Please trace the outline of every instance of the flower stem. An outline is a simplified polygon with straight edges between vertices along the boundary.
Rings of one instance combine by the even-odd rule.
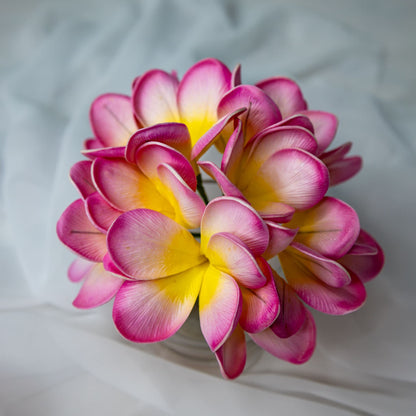
[[[198,174],[197,177],[197,190],[200,195],[205,203],[206,204],[210,203],[206,193],[205,188],[204,188],[201,174]]]

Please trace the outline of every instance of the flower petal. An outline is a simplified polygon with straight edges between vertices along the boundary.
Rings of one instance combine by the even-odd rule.
[[[265,285],[267,280],[262,271],[246,246],[237,238],[231,234],[227,233],[215,233],[210,239],[205,254],[211,265],[233,277],[241,285],[250,289],[257,289]]]
[[[92,262],[84,259],[84,258],[79,257],[74,260],[71,264],[68,270],[68,277],[70,281],[75,283],[81,281],[85,276],[88,271],[93,267],[95,263]]]
[[[158,177],[158,167],[162,164],[169,164],[179,174],[192,190],[195,191],[197,186],[197,180],[193,169],[190,163],[180,152],[165,144],[156,142],[148,142],[139,147],[140,148],[136,151],[135,160],[137,165],[140,169],[149,179],[153,180]]]
[[[107,147],[124,146],[130,137],[139,128],[134,118],[133,109],[130,97],[119,94],[104,94],[95,99],[90,110],[90,119],[93,132],[96,137]]]
[[[119,210],[126,211],[138,208],[146,208],[153,209],[167,214],[171,214],[172,209],[164,197],[158,191],[155,186],[137,167],[121,159],[106,159],[98,158],[93,163],[92,171],[94,182],[98,190],[105,200],[114,208]]]
[[[224,195],[239,198],[245,200],[244,196],[240,191],[215,164],[209,161],[203,162],[199,161],[198,164],[205,172],[215,180],[220,188]]]
[[[314,127],[315,137],[318,143],[318,147],[317,154],[320,155],[330,144],[333,140],[335,136],[338,126],[338,122],[337,118],[334,114],[326,112],[313,110],[307,110],[301,112],[308,117],[312,123]]]
[[[115,209],[108,204],[98,192],[94,192],[94,193],[88,196],[85,202],[86,206],[86,211],[89,218],[94,225],[101,231],[105,233],[114,221],[122,212],[122,211]]]
[[[92,162],[90,161],[84,160],[76,163],[71,167],[70,172],[70,177],[72,181],[80,193],[83,199],[84,199],[89,195],[96,191],[96,190],[91,177],[91,168]]]
[[[304,323],[306,318],[306,308],[300,300],[293,289],[273,270],[273,275],[281,306],[279,314],[270,329],[280,338],[288,338],[298,332]]]
[[[257,135],[250,143],[250,153],[248,157],[250,161],[251,166],[255,165],[257,168],[263,164],[268,158],[278,151],[284,149],[293,148],[302,149],[310,153],[315,154],[317,147],[317,143],[311,132],[303,128],[294,126],[276,126],[278,127],[268,129],[263,133]]]
[[[87,150],[91,150],[103,148],[105,147],[103,143],[99,139],[95,138],[89,138],[84,141],[84,149]]]
[[[241,84],[241,66],[240,64],[236,65],[236,66],[232,72],[231,83],[232,88]]]
[[[288,249],[278,255],[288,284],[293,288],[301,299],[313,308],[327,314],[336,315],[341,315],[346,314],[358,309],[362,305],[365,300],[366,294],[364,286],[357,277],[350,273],[351,283],[341,287],[336,287],[325,284],[322,278],[322,274],[328,273],[328,277],[331,273],[342,274],[342,266],[336,267],[336,262],[329,262],[325,263],[321,262],[317,264],[316,259],[311,258],[311,261],[305,261],[305,256],[297,250],[295,254],[292,249]],[[340,278],[335,276],[335,281],[340,281]],[[325,270],[328,265],[331,266]]]
[[[239,286],[235,280],[230,276],[210,265],[203,279],[199,300],[199,309],[201,330],[211,350],[215,351],[222,346],[237,324],[241,311],[241,298]]]
[[[124,281],[123,279],[113,276],[112,274],[105,270],[102,263],[97,263],[87,272],[82,286],[77,296],[73,302],[74,306],[81,309],[90,309],[101,305],[107,302],[113,298],[120,288]]]
[[[113,309],[113,319],[117,328],[124,337],[134,342],[156,342],[164,340],[176,333],[186,320],[191,312],[200,290],[202,278],[207,265],[201,265],[169,277],[148,281],[125,282],[116,296]]]
[[[320,201],[327,191],[329,182],[328,171],[325,165],[317,158],[307,152],[300,149],[284,149],[277,152],[266,160],[255,175],[256,166],[250,166],[245,173],[245,175],[250,175],[251,180],[245,189],[239,186],[244,195],[257,210],[261,211],[266,208],[269,203],[277,202],[281,202],[297,209],[305,209],[311,207]]]
[[[217,107],[221,98],[231,87],[231,73],[225,65],[216,59],[209,58],[198,62],[189,69],[185,74],[178,88],[177,99],[181,120],[186,123],[190,132],[192,143],[194,145],[204,133],[212,127],[217,120]]]
[[[347,285],[352,281],[348,273],[339,263],[334,260],[327,258],[316,251],[296,241],[296,239],[287,250],[280,254],[290,253],[292,259],[301,265],[306,273],[307,271],[329,286],[340,287]]]
[[[173,209],[174,214],[170,217],[180,224],[189,229],[199,228],[202,216],[205,209],[205,204],[199,195],[190,188],[176,171],[170,166],[166,164],[163,164],[158,167],[158,173],[160,180],[164,197],[168,200]]]
[[[125,146],[119,146],[121,147],[116,147],[100,148],[88,150],[83,150],[82,153],[85,156],[91,159],[94,159],[99,157],[104,158],[108,158],[112,159],[119,158],[124,158],[125,148]]]
[[[234,379],[242,373],[244,369],[246,361],[246,345],[244,332],[237,324],[237,326],[224,343],[215,353],[218,362],[220,366],[221,373],[225,379]]]
[[[191,150],[191,146],[190,137],[188,129],[183,123],[163,123],[141,129],[134,134],[130,139],[125,150],[125,156],[128,161],[132,163],[136,163],[136,152],[144,143],[151,142],[159,142],[169,146],[177,150],[189,159]]]
[[[361,230],[356,242],[348,254],[338,260],[342,265],[352,272],[364,283],[372,279],[379,274],[384,264],[384,257],[383,250],[374,238],[364,230]],[[358,251],[359,245],[367,247],[367,250]]]
[[[279,126],[288,126],[301,127],[309,131],[313,134],[314,134],[314,127],[312,123],[309,119],[309,118],[304,115],[301,115],[297,114],[295,115],[294,115],[284,119],[275,125],[276,127]],[[270,129],[271,129],[275,126],[271,126]]]
[[[307,104],[303,97],[301,90],[297,84],[291,79],[283,77],[274,77],[272,78],[266,79],[256,84],[257,87],[262,89],[277,105],[281,113],[283,119],[284,119],[300,111],[307,109]]]
[[[171,219],[158,212],[146,209],[137,209],[125,213],[118,217],[109,230],[107,237],[108,250],[116,266],[128,276],[141,280],[151,280],[173,275],[182,272],[198,265],[206,261],[204,257],[200,255],[200,249],[199,244],[187,230]]]
[[[316,328],[314,320],[309,311],[306,311],[306,318],[300,330],[293,335],[287,338],[280,338],[269,328],[262,332],[250,335],[254,342],[271,354],[276,357],[294,364],[300,364],[304,363],[310,359],[314,351],[316,343]]]
[[[244,108],[240,108],[236,110],[225,115],[217,122],[204,133],[199,138],[192,148],[191,156],[191,160],[196,160],[200,158],[209,148],[217,140],[221,138],[221,134],[229,122],[236,118],[238,116],[247,110]]]
[[[278,108],[272,100],[260,89],[254,86],[248,85],[241,85],[234,88],[225,95],[221,100],[218,106],[218,117],[222,117],[240,108],[247,108],[247,111],[240,117],[243,123],[244,129],[244,137],[245,143],[258,132],[271,125],[275,124],[281,120],[281,115]]]
[[[295,240],[309,247],[327,257],[335,259],[339,258],[346,254],[353,245],[358,236],[360,229],[359,219],[357,214],[354,209],[344,202],[338,199],[331,197],[324,197],[318,204],[308,210],[294,213],[292,220],[286,225],[291,228],[298,228],[298,232],[296,236]]]
[[[295,211],[295,209],[288,205],[283,203],[277,202],[273,202],[267,201],[267,203],[263,205],[261,209],[257,209],[260,215],[264,220],[280,223],[285,223],[289,221],[292,217]]]
[[[139,120],[145,127],[160,123],[169,122],[179,122],[180,120],[176,99],[177,89],[179,84],[177,79],[173,75],[161,70],[155,69],[149,71],[142,75],[138,81],[134,85],[132,100],[135,113]]]
[[[244,138],[242,130],[242,123],[240,119],[238,119],[237,124],[225,147],[223,155],[221,162],[221,169],[234,184],[237,179],[240,172],[240,163],[243,156],[244,142]]]
[[[337,185],[351,178],[357,174],[361,170],[362,166],[362,161],[361,157],[357,156],[346,158],[336,162],[327,165],[328,167],[330,178],[330,186]]]
[[[239,323],[244,330],[250,333],[258,333],[271,325],[278,315],[280,307],[280,303],[278,294],[276,288],[271,269],[267,262],[261,258],[257,258],[259,266],[264,274],[267,278],[267,282],[263,287],[255,289],[247,289],[243,287],[240,287],[242,298],[242,311]]]
[[[208,204],[201,221],[201,251],[205,252],[209,241],[212,235],[221,232],[231,233],[242,241],[248,247],[252,254],[256,257],[262,254],[268,246],[269,239],[267,226],[252,207],[245,202],[237,198],[229,197],[221,197],[213,200]]]
[[[60,218],[57,224],[57,233],[60,240],[68,247],[81,256],[88,260],[95,262],[101,262],[107,251],[106,244],[106,236],[91,223],[86,213],[83,199],[78,199],[68,206]]]
[[[269,245],[267,249],[262,256],[267,259],[271,258],[288,247],[288,245],[292,242],[296,235],[298,229],[287,228],[279,224],[270,221],[266,221],[267,226],[269,231]]]

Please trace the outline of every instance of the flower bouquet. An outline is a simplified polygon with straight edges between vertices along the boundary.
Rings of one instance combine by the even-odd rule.
[[[342,200],[326,195],[329,187],[347,180],[361,170],[361,157],[348,155],[351,142],[328,151],[337,129],[337,119],[332,113],[308,109],[299,86],[292,80],[282,77],[269,78],[254,85],[241,84],[240,66],[232,72],[217,59],[205,59],[192,66],[179,82],[177,74],[153,69],[134,79],[131,96],[104,93],[91,104],[90,117],[94,137],[85,141],[84,158],[71,168],[70,177],[81,195],[63,213],[57,224],[57,232],[61,241],[79,256],[69,267],[69,280],[83,283],[73,305],[84,309],[97,307],[113,299],[113,320],[119,332],[132,342],[149,343],[166,340],[179,330],[194,308],[198,308],[201,331],[210,350],[216,355],[223,377],[235,378],[243,371],[246,360],[246,341],[248,337],[272,355],[295,364],[304,363],[312,356],[316,341],[316,328],[310,309],[333,315],[343,315],[357,310],[366,299],[365,283],[377,275],[383,266],[383,252],[372,236],[360,228],[359,218],[354,209]],[[208,200],[200,172],[216,181],[222,196]],[[212,147],[223,157],[218,165],[205,156]],[[271,267],[278,260],[280,267],[278,272]]]

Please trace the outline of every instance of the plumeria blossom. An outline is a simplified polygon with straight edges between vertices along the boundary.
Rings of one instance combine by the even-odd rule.
[[[240,65],[232,72],[220,61],[209,57],[193,65],[180,80],[175,72],[153,69],[134,79],[131,96],[114,93],[101,95],[91,104],[90,117],[93,138],[86,140],[82,153],[87,158],[74,164],[69,176],[81,195],[62,214],[57,225],[58,238],[78,256],[68,269],[69,280],[82,285],[73,303],[78,308],[94,308],[113,299],[113,320],[119,332],[130,341],[151,343],[166,340],[180,329],[194,308],[198,310],[202,335],[217,360],[223,377],[232,379],[240,375],[246,364],[246,343],[249,339],[277,358],[300,365],[312,357],[316,342],[316,327],[311,309],[331,315],[345,315],[361,307],[366,299],[365,284],[381,272],[385,255],[376,240],[362,228],[356,211],[344,201],[327,195],[328,188],[352,178],[362,167],[360,156],[347,156],[353,144],[349,142],[328,150],[335,137],[339,122],[334,114],[310,109],[297,83],[286,77],[272,77],[251,85],[241,84]],[[209,202],[200,173],[200,168],[214,179],[223,195]],[[206,156],[213,146],[222,156],[218,166]]]
[[[257,331],[268,327],[277,316],[279,301],[276,290],[264,289],[270,283],[256,259],[262,255],[268,245],[269,237],[267,226],[253,208],[239,199],[230,197],[220,197],[210,202],[201,217],[200,242],[184,227],[160,213],[146,209],[132,210],[120,216],[110,228],[107,239],[109,253],[114,264],[123,274],[131,279],[123,284],[115,299],[113,316],[117,328],[128,339],[139,342],[152,342],[164,340],[174,334],[188,317],[198,297],[201,330],[211,350],[216,351],[221,347],[238,323]],[[254,296],[261,288],[267,291],[267,301],[249,305],[255,308],[255,313],[243,308],[244,299]]]
[[[109,227],[123,212],[138,208],[150,208],[163,213],[189,229],[198,227],[201,214],[206,206],[196,192],[196,179],[192,166],[184,156],[176,150],[160,142],[145,141],[135,147],[134,157],[135,165],[122,158],[105,158],[97,157],[92,161],[80,161],[71,168],[70,176],[83,198],[76,201],[68,207],[59,220],[57,227],[58,235],[62,242],[82,257],[76,260],[69,270],[69,278],[73,281],[85,281],[74,303],[76,307],[87,308],[94,307],[106,302],[113,297],[124,281],[105,270],[103,263],[107,253],[106,234]]]

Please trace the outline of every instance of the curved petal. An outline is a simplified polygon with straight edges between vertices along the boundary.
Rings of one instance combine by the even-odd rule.
[[[249,153],[247,157],[249,161],[248,166],[248,170],[244,174],[249,175],[253,172],[257,171],[270,157],[280,150],[285,149],[301,149],[313,154],[316,150],[317,146],[316,141],[311,132],[301,127],[279,126],[272,129],[267,129],[266,133],[260,134],[253,140],[249,144]]]
[[[164,340],[173,335],[185,322],[192,310],[200,290],[202,278],[207,266],[201,265],[169,277],[148,281],[125,282],[116,296],[113,309],[113,320],[120,333],[126,338],[134,342],[156,342]]]
[[[349,270],[353,272],[363,283],[365,283],[377,276],[383,267],[384,263],[384,257],[383,250],[374,238],[364,230],[361,230],[356,242],[350,251],[338,261]],[[362,250],[361,252],[357,249],[361,246],[367,248],[367,250]]]
[[[289,221],[292,217],[295,211],[295,209],[288,205],[280,202],[275,202],[267,201],[267,204],[262,204],[261,208],[258,207],[258,211],[261,217],[266,221],[274,222],[279,223],[285,223]]]
[[[201,251],[206,252],[208,243],[212,235],[221,232],[231,233],[242,241],[249,249],[255,257],[260,256],[267,248],[269,239],[267,226],[252,207],[245,202],[237,198],[229,197],[222,197],[212,200],[208,205],[201,220]]]
[[[304,323],[306,318],[306,308],[300,300],[293,289],[273,270],[273,275],[281,305],[279,314],[273,323],[270,328],[279,338],[288,338],[298,332]]]
[[[262,256],[267,259],[271,258],[288,247],[288,245],[292,242],[296,235],[298,229],[287,228],[279,224],[270,221],[266,221],[267,226],[269,231],[269,245],[265,252],[264,252]]]
[[[85,258],[78,257],[80,258],[77,258],[73,261],[68,269],[68,277],[70,281],[76,283],[80,281],[84,278],[86,274],[96,263],[83,259]]]
[[[238,198],[245,200],[244,196],[240,191],[215,164],[209,161],[203,162],[198,162],[198,166],[199,166],[210,176],[216,181],[221,190],[225,196],[230,196]]]
[[[86,213],[83,199],[78,199],[68,206],[58,221],[56,230],[59,238],[65,245],[81,256],[88,260],[95,262],[101,262],[107,251],[106,242],[106,236],[91,223]]]
[[[325,165],[317,158],[305,151],[298,149],[284,149],[277,152],[263,163],[260,169],[255,174],[256,166],[251,166],[243,173],[249,176],[250,181],[245,189],[237,184],[244,195],[257,210],[262,211],[271,202],[281,202],[297,209],[305,209],[311,207],[320,201],[326,193],[329,183],[328,171]]]
[[[170,74],[161,70],[155,69],[147,72],[141,76],[139,80],[135,83],[132,96],[132,101],[135,113],[143,126],[149,126],[160,123],[167,122],[179,122],[180,119],[176,101],[176,97],[178,85],[178,80]]]
[[[92,172],[94,182],[99,192],[108,203],[114,208],[123,211],[127,211],[138,208],[147,208],[156,210],[171,215],[172,208],[166,200],[158,191],[153,183],[139,170],[137,166],[132,165],[121,159],[106,159],[98,158],[93,163]]]
[[[121,147],[116,147],[100,148],[88,150],[83,150],[82,153],[85,156],[91,159],[94,159],[99,157],[104,158],[114,159],[117,158],[124,158],[125,148],[125,146],[119,146]]]
[[[193,191],[195,191],[197,187],[197,180],[193,169],[190,163],[180,152],[165,144],[156,142],[147,142],[141,146],[136,152],[135,159],[137,165],[140,169],[149,179],[153,180],[158,177],[158,167],[162,164],[169,164],[182,178]]]
[[[239,287],[236,281],[230,276],[210,265],[203,279],[199,299],[199,309],[201,330],[211,350],[215,351],[222,346],[237,324],[241,311],[241,296]]]
[[[288,126],[301,127],[309,131],[313,134],[314,134],[314,127],[312,123],[307,116],[303,115],[296,114],[284,119],[275,125],[276,126]],[[270,129],[274,127],[272,126],[271,125]]]
[[[305,211],[295,213],[292,220],[286,225],[291,228],[298,228],[298,232],[296,236],[295,241],[299,242],[317,251],[323,255],[330,258],[336,259],[341,257],[347,253],[353,245],[358,236],[360,229],[359,219],[357,214],[354,209],[344,202],[338,199],[331,197],[324,197],[317,205]]]
[[[178,88],[177,99],[181,120],[187,124],[190,133],[193,146],[203,134],[212,127],[217,120],[217,106],[221,98],[231,87],[231,73],[225,65],[216,59],[209,58],[198,62],[189,69],[183,77]]]
[[[342,160],[352,148],[352,142],[347,142],[330,151],[320,154],[320,158],[325,164],[329,165],[335,162]]]
[[[248,85],[240,85],[229,91],[221,100],[218,106],[218,117],[222,117],[240,108],[247,108],[247,111],[240,117],[244,126],[243,130],[245,143],[258,132],[271,125],[275,124],[281,120],[281,115],[277,106],[262,90],[254,86]]]
[[[222,158],[221,163],[221,169],[234,184],[237,179],[240,172],[240,163],[243,156],[244,142],[244,138],[242,130],[242,123],[240,119],[238,119],[237,124],[225,147]]]
[[[103,143],[99,139],[95,138],[89,138],[84,141],[84,149],[86,150],[90,150],[99,149],[105,147]]]
[[[231,83],[232,88],[241,84],[241,66],[240,64],[236,65],[236,66],[232,72]]]
[[[362,166],[362,161],[361,157],[357,156],[352,157],[343,159],[339,161],[327,165],[328,167],[330,178],[330,186],[334,186],[339,184],[348,180],[357,174],[361,170]]]
[[[280,303],[278,294],[276,288],[271,269],[267,262],[261,258],[257,258],[259,266],[264,274],[267,278],[267,282],[263,287],[255,289],[247,289],[243,287],[240,287],[242,298],[242,310],[239,322],[242,328],[249,333],[258,333],[271,325],[278,315],[280,308]]]
[[[337,261],[327,258],[314,250],[296,241],[296,238],[295,240],[286,251],[280,254],[290,253],[292,257],[292,261],[296,261],[304,269],[305,273],[308,272],[316,277],[329,286],[338,287],[342,287],[348,285],[351,281],[350,275],[348,273]]]
[[[124,281],[123,279],[116,277],[104,269],[103,263],[96,263],[88,272],[85,277],[83,284],[77,296],[73,302],[74,306],[81,309],[88,309],[96,307],[106,303],[113,298],[120,288]]]
[[[80,193],[83,199],[88,198],[86,197],[96,191],[95,187],[92,180],[91,173],[91,168],[92,162],[90,161],[84,160],[76,163],[71,167],[70,172],[70,177],[72,181]]]
[[[95,99],[90,110],[90,119],[93,132],[96,137],[103,143],[105,147],[125,146],[130,137],[138,128],[137,124],[134,117],[133,109],[130,97],[119,94],[104,94]]]
[[[290,252],[288,249],[278,255],[284,272],[289,285],[293,288],[302,300],[313,308],[327,314],[336,315],[343,315],[352,312],[360,307],[365,300],[366,294],[364,286],[357,277],[350,273],[351,283],[341,287],[336,287],[325,284],[321,277],[325,264],[314,265],[315,271],[310,266],[314,263],[304,261],[304,257],[300,256],[296,253]],[[331,273],[329,268],[325,273]],[[340,265],[339,270],[343,270]]]
[[[281,113],[283,119],[284,119],[300,111],[307,109],[307,104],[303,97],[301,90],[297,84],[291,79],[283,77],[275,77],[263,80],[256,84],[257,87],[262,89],[277,105]]]
[[[228,123],[247,110],[244,108],[240,108],[225,115],[209,129],[206,133],[202,134],[194,145],[192,149],[191,156],[191,160],[196,160],[200,158],[209,148],[212,144],[216,142],[221,136],[221,134],[226,127]]]
[[[220,366],[221,373],[225,379],[234,379],[242,373],[244,369],[246,361],[246,345],[244,332],[237,324],[237,326],[224,343],[215,353],[218,362]]]
[[[95,192],[86,198],[85,205],[87,214],[92,223],[101,231],[104,233],[106,233],[108,229],[117,217],[121,215],[122,211],[115,209],[108,204],[102,197],[98,192]]]
[[[215,233],[209,240],[205,254],[211,265],[233,277],[239,284],[250,289],[257,289],[265,285],[267,280],[261,269],[247,247],[237,238],[231,234],[227,233]]]
[[[170,166],[166,164],[163,164],[158,167],[158,173],[161,184],[162,193],[169,202],[173,209],[173,215],[170,217],[180,224],[189,229],[199,228],[202,216],[205,209],[205,204],[199,195],[190,188],[176,171]]]
[[[317,143],[312,133],[304,128],[293,126],[279,126],[272,129],[268,129],[265,133],[257,135],[257,136],[250,144],[250,153],[248,157],[250,166],[255,168],[256,170],[271,156],[279,150],[292,148],[301,149],[313,154],[316,152],[317,147]]]
[[[136,152],[142,145],[148,142],[159,142],[169,146],[177,150],[189,159],[191,150],[191,143],[188,129],[185,124],[172,122],[170,123],[163,123],[141,129],[132,136],[127,144],[125,151],[126,160],[132,163],[136,163]]]
[[[313,125],[316,139],[318,143],[318,147],[317,154],[319,155],[328,147],[335,137],[338,126],[338,122],[337,118],[334,114],[322,111],[310,110],[306,110],[301,112],[309,118]]]
[[[298,332],[287,338],[280,338],[269,328],[264,331],[257,334],[250,334],[251,337],[256,344],[271,354],[276,357],[294,364],[300,364],[304,363],[310,359],[314,351],[316,343],[316,328],[314,320],[309,311],[306,311],[306,318],[302,326]]]
[[[206,261],[204,257],[200,255],[200,249],[199,244],[187,230],[171,219],[158,212],[146,209],[137,209],[125,213],[118,217],[109,230],[107,236],[108,250],[116,266],[128,276],[141,280],[152,280],[176,274],[196,266]]]

